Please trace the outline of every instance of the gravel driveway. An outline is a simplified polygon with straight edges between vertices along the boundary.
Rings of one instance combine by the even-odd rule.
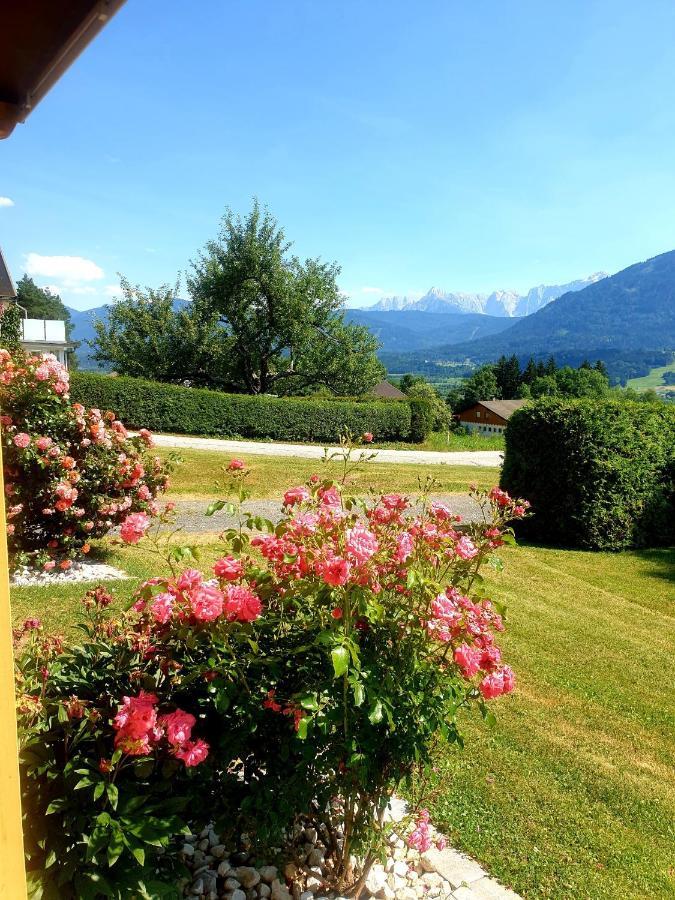
[[[175,509],[177,514],[176,525],[188,532],[220,532],[234,524],[236,520],[223,510],[215,512],[211,517],[205,517],[205,511],[210,501],[206,498],[202,500],[177,500]],[[480,518],[480,509],[468,495],[454,494],[452,495],[434,495],[434,499],[443,500],[454,513],[461,515],[465,521],[475,521]],[[249,500],[244,507],[255,515],[262,516],[275,522],[281,518],[281,500]]]
[[[259,455],[319,459],[323,457],[324,447],[319,445],[293,444],[269,442],[238,441],[213,438],[205,438],[175,435],[153,434],[154,443],[159,447],[206,450],[220,452],[233,456],[246,455]],[[500,467],[503,459],[503,451],[456,451],[450,452],[411,450],[378,449],[375,461],[380,463],[431,464],[441,464],[484,467]],[[338,450],[336,446],[330,450]]]

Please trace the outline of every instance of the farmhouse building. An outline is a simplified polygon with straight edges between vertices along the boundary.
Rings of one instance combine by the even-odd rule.
[[[380,382],[371,390],[370,395],[379,399],[406,399],[406,394],[389,382],[385,380]]]
[[[458,422],[469,431],[481,434],[498,434],[503,432],[512,413],[526,403],[525,398],[515,400],[498,400],[480,401],[457,415]]]

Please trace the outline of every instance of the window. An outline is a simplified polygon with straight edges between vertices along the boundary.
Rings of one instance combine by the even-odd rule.
[[[481,414],[480,411],[476,411],[476,418],[479,419]]]

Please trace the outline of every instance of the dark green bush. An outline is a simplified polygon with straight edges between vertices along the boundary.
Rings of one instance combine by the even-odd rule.
[[[522,408],[513,414],[506,430],[506,450],[501,484],[510,494],[529,498],[535,515],[520,526],[523,536],[563,546],[611,550],[671,543],[675,538],[675,511],[673,484],[675,469],[675,408],[665,405],[609,400],[577,400],[548,398]]]
[[[422,443],[432,430],[434,422],[434,410],[431,402],[425,398],[419,397],[410,397],[409,400],[411,419],[410,430],[410,441]]]
[[[411,423],[411,405],[404,401],[360,401],[348,399],[285,398],[230,394],[203,389],[183,387],[127,377],[113,377],[90,373],[74,373],[71,382],[71,397],[87,406],[113,410],[131,428],[145,427],[155,431],[215,436],[297,441],[333,442],[346,427],[357,435],[370,430],[377,441],[424,440],[430,430],[417,412],[413,437]]]

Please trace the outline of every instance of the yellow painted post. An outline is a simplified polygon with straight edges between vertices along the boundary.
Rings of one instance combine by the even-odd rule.
[[[27,894],[24,860],[20,792],[14,677],[7,541],[5,527],[4,481],[2,463],[2,449],[0,445],[0,678],[0,899],[5,900],[25,900]]]

